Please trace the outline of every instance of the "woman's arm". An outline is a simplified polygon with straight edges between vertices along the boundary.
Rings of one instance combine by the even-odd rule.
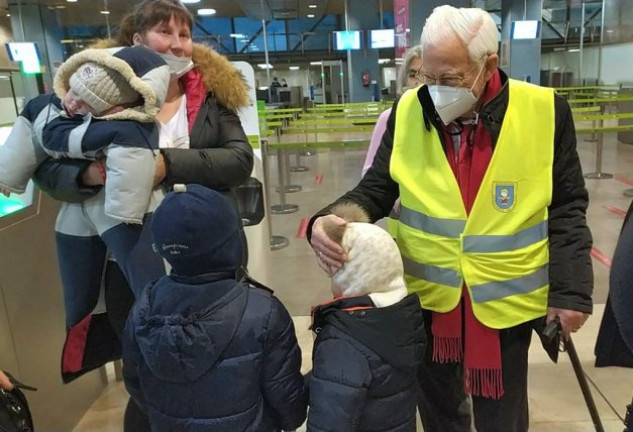
[[[166,167],[166,176],[163,183],[169,187],[177,183],[197,183],[213,189],[227,189],[245,182],[251,174],[253,167],[253,150],[249,143],[238,116],[226,108],[218,104],[218,143],[208,143],[209,147],[200,149],[162,149],[161,152],[164,156]],[[209,127],[206,123],[204,127]]]
[[[97,184],[100,178],[96,164],[100,162],[92,162],[87,160],[71,159],[56,159],[48,158],[41,163],[35,172],[33,179],[35,183],[41,190],[54,199],[66,202],[81,202],[97,194],[100,190],[102,186]],[[84,184],[84,181],[95,185]],[[93,180],[93,174],[98,175]]]

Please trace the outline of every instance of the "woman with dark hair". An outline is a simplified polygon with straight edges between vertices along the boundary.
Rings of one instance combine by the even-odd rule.
[[[249,178],[253,167],[253,153],[236,112],[250,103],[246,86],[241,75],[226,58],[214,52],[211,48],[193,43],[192,37],[193,19],[189,11],[176,0],[146,0],[137,6],[134,12],[122,21],[116,41],[102,41],[99,45],[103,47],[121,45],[144,45],[161,55],[170,67],[172,77],[165,102],[158,114],[160,151],[156,158],[155,185],[169,191],[177,183],[196,183],[230,196],[230,188],[240,184]],[[117,266],[109,265],[105,275],[106,303],[109,319],[93,319],[90,330],[84,337],[95,339],[79,341],[78,345],[88,350],[95,348],[94,352],[84,352],[76,376],[80,375],[120,356],[120,338],[133,298],[128,285]],[[57,200],[70,202],[79,202],[99,192],[103,183],[98,164],[84,161],[52,160],[41,164],[36,173],[36,181],[41,189]],[[125,430],[139,432],[150,429],[136,404],[130,403],[126,412]]]

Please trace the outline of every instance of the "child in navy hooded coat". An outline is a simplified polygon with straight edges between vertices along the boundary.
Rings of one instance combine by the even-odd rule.
[[[386,231],[372,224],[361,222],[350,222],[345,225],[325,225],[324,229],[330,238],[340,244],[348,256],[348,261],[332,275],[332,290],[335,300],[314,309],[312,328],[317,334],[313,352],[313,368],[309,384],[309,408],[307,432],[416,432],[416,400],[417,371],[421,361],[425,339],[421,306],[417,295],[407,295],[402,261],[397,245]],[[345,206],[332,209],[334,213],[346,220],[359,220],[362,211]]]
[[[265,287],[235,280],[234,276],[242,261],[242,246],[236,213],[227,199],[217,192],[198,185],[176,185],[175,192],[169,193],[155,212],[151,228],[157,250],[172,265],[172,272],[146,288],[134,306],[128,319],[124,340],[123,372],[128,392],[148,414],[152,430],[158,432],[264,432],[295,429],[305,421],[307,402],[300,371],[301,357],[292,321],[286,309]]]

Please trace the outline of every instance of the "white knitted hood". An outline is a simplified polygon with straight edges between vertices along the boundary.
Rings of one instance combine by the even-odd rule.
[[[347,224],[342,238],[341,245],[348,255],[349,261],[338,271],[332,277],[334,297],[352,297],[364,295],[369,295],[378,307],[385,307],[396,303],[404,298],[407,294],[402,260],[398,247],[389,233],[377,226],[369,223],[353,222]]]

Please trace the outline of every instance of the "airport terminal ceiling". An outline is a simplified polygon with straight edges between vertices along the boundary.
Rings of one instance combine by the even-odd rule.
[[[94,25],[103,23],[105,17],[100,13],[101,9],[110,11],[110,22],[117,23],[123,15],[133,9],[133,5],[140,3],[140,0],[78,0],[72,3],[65,0],[0,0],[0,9],[6,9],[10,5],[29,4],[35,3],[45,6],[59,9],[61,22],[62,25]],[[310,14],[314,15],[313,19],[317,20],[324,14],[340,15],[344,14],[344,1],[340,0],[264,0],[264,16],[266,20],[275,19],[294,19],[304,17]],[[253,19],[262,20],[262,14],[259,0],[200,0],[199,2],[186,5],[193,11],[203,8],[212,8],[216,10],[214,17],[238,17],[245,16]],[[393,0],[382,0],[384,11],[393,11]],[[308,7],[316,4],[316,8]]]
[[[336,60],[345,58],[345,52],[333,50],[333,31],[345,29],[345,2],[341,0],[265,0],[263,17],[267,24],[267,39],[271,62],[283,61],[308,63],[315,60]],[[187,5],[197,18],[193,33],[195,41],[205,43],[234,60],[244,60],[253,63],[263,63],[264,45],[262,26],[262,9],[259,0],[201,0]],[[62,29],[62,41],[65,58],[82,49],[94,39],[106,37],[116,32],[116,28],[122,17],[142,0],[0,0],[0,26],[10,29],[16,23],[15,16],[21,5],[38,4],[55,11],[56,22],[45,23],[49,25],[56,25]],[[380,0],[384,12],[383,28],[393,28],[393,0]],[[213,15],[199,16],[197,10],[210,7],[216,11]],[[7,16],[11,11],[14,17]]]
[[[332,32],[344,29],[345,2],[341,0],[264,0],[263,18],[267,21],[268,48],[272,62],[289,62],[345,59],[344,53],[333,51]],[[215,8],[215,15],[202,17],[197,15],[194,37],[197,41],[209,44],[222,53],[234,59],[261,63],[263,58],[264,46],[261,23],[262,11],[260,0],[202,0],[187,5],[195,13],[202,8]],[[19,6],[36,3],[56,11],[57,23],[49,23],[62,28],[66,57],[79,50],[95,38],[107,37],[109,28],[113,33],[122,16],[132,10],[141,0],[0,0],[0,25],[10,29],[9,7],[15,13]],[[584,25],[584,45],[588,47],[600,43],[603,1],[599,0],[543,0],[543,15],[542,48],[545,53],[562,49],[573,49],[579,46],[581,31]],[[605,9],[603,42],[607,44],[633,41],[633,10],[630,6],[630,0],[605,0]],[[472,6],[485,8],[501,20],[503,0],[472,0]],[[393,26],[394,0],[381,0],[383,15],[382,28]],[[392,49],[381,54],[381,58],[394,56]]]

